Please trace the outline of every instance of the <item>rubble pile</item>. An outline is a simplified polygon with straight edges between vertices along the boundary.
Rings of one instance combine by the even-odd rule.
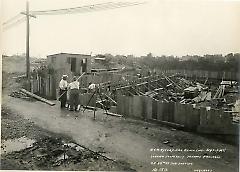
[[[75,169],[79,164],[80,170],[94,170],[90,163],[99,164],[99,170],[104,169],[111,169],[116,170],[116,162],[102,155],[97,152],[92,151],[78,144],[70,142],[66,142],[60,138],[56,137],[57,138],[51,137],[47,137],[39,141],[34,142],[31,146],[23,150],[6,154],[4,158],[19,160],[19,163],[23,165],[27,170],[32,168],[36,170],[37,169],[46,170],[61,169],[62,166],[65,169],[71,169],[74,165]]]

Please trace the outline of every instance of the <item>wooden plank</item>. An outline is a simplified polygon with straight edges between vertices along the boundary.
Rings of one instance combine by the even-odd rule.
[[[97,110],[97,108],[96,107],[88,106],[83,106],[84,108],[92,110]]]
[[[159,121],[163,120],[163,103],[159,101],[158,100],[157,107],[157,120],[161,120]]]
[[[174,115],[174,122],[176,123],[183,124],[184,126],[187,116],[187,112],[185,110],[185,105],[183,104],[181,104],[177,102],[178,103],[173,104],[175,105],[174,110],[175,108]]]
[[[133,108],[132,106],[133,111],[132,113],[133,117],[139,118],[143,118],[143,107],[142,103],[143,104],[142,100],[142,96],[134,96],[133,99],[133,105],[132,103]]]
[[[153,119],[157,119],[157,112],[158,108],[157,110],[158,101],[153,100],[152,103],[152,117]]]
[[[152,119],[152,103],[153,99],[149,97],[144,97],[144,103],[146,106],[146,112],[145,110],[146,114],[146,118],[148,119]]]
[[[134,95],[131,91],[127,90],[127,91],[131,96],[135,96]]]
[[[56,104],[46,99],[36,95],[24,89],[20,89],[20,91],[34,98],[43,102],[52,106],[53,106],[55,105]]]
[[[124,109],[124,105],[123,96],[122,95],[118,95],[117,98],[117,113],[120,114],[124,114],[123,109]]]
[[[224,113],[235,113],[239,114],[240,112],[238,111],[224,111]]]
[[[133,116],[133,104],[134,96],[129,96],[128,99],[128,116],[131,117]]]
[[[108,100],[109,98],[116,106],[117,104],[117,102],[115,101],[110,97],[106,94],[104,94],[107,98],[108,96]]]
[[[123,117],[123,115],[117,114],[110,112],[105,112],[103,113],[111,116],[119,117]]]

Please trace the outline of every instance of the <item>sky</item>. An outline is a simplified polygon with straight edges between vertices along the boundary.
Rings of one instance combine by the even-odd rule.
[[[179,56],[188,55],[221,54],[236,53],[240,53],[240,1],[222,0],[145,0],[145,4],[129,7],[110,10],[87,13],[71,14],[47,16],[39,16],[30,20],[30,56],[41,57],[46,57],[46,55],[64,52],[70,53],[93,54],[101,54],[110,53],[114,55],[119,54],[140,56],[145,55],[151,52],[154,56],[169,55]],[[26,29],[26,23],[24,22],[14,27],[3,30],[2,35],[2,49],[4,54],[9,55],[25,53]],[[76,7],[91,4],[96,4],[104,2],[116,2],[116,0],[35,0],[29,0],[30,10],[43,10]],[[2,0],[1,24],[26,9],[26,0]],[[130,0],[117,0],[121,2],[134,2]],[[141,2],[144,0],[133,0]]]

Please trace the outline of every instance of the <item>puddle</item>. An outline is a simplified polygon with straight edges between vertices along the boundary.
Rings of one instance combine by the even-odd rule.
[[[26,138],[28,137],[23,136],[23,137],[15,139],[3,140],[2,139],[1,146],[1,154],[11,153],[12,152],[16,151],[20,151],[20,150],[28,148],[33,146],[33,143],[36,141],[34,140]]]

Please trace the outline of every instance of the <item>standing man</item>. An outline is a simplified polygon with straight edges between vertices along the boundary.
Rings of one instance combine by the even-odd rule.
[[[78,111],[80,110],[79,99],[79,82],[78,82],[76,77],[74,75],[73,80],[69,85],[68,87],[70,90],[70,108],[69,110],[71,111],[76,110],[74,111]]]
[[[93,93],[95,91],[96,85],[97,84],[95,84],[91,82],[90,82],[88,87],[88,91],[89,93]]]
[[[59,99],[61,102],[61,108],[65,108],[66,103],[67,99],[67,90],[68,86],[67,79],[67,75],[63,75],[61,80],[59,84],[59,95],[62,97],[59,97]]]

